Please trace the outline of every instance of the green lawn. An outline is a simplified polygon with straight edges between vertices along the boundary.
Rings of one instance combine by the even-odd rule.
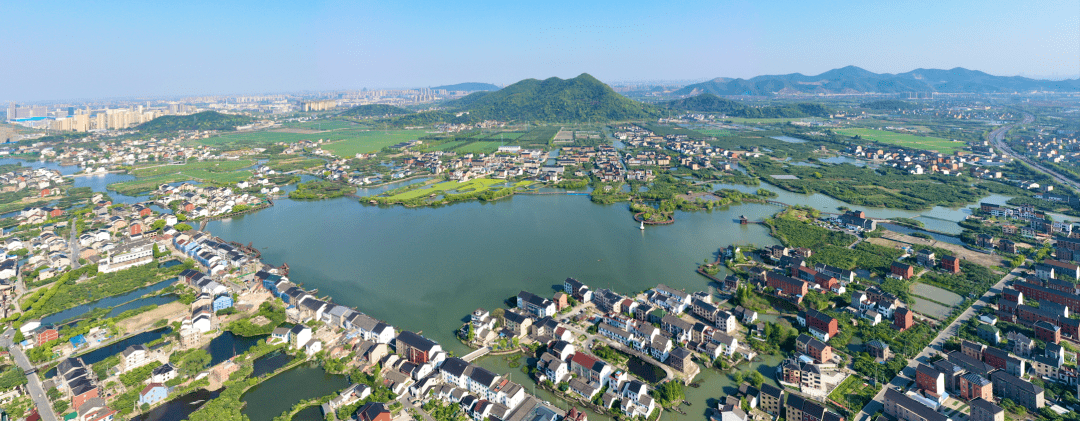
[[[393,200],[403,200],[435,194],[443,194],[449,192],[458,193],[462,193],[480,190],[487,190],[493,185],[505,183],[505,180],[482,178],[462,183],[457,181],[447,181],[423,188],[419,188],[400,193],[390,197]]]
[[[375,130],[373,131],[348,131],[349,135],[340,140],[322,145],[322,148],[340,157],[351,157],[359,153],[374,153],[385,147],[409,140],[419,139],[427,134],[425,130],[393,130],[389,131]]]
[[[837,129],[837,133],[847,136],[859,136],[863,139],[869,140],[881,143],[931,151],[935,151],[945,154],[950,154],[956,151],[963,150],[967,145],[962,142],[956,142],[946,139],[934,137],[892,132],[888,131],[863,128]]]
[[[848,377],[829,394],[829,399],[835,400],[853,411],[858,411],[870,401],[880,388],[880,386],[870,386],[862,379],[856,375],[852,375]]]

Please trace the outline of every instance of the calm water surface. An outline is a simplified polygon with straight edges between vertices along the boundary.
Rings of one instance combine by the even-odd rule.
[[[387,321],[398,328],[419,331],[457,353],[466,350],[452,335],[463,319],[478,307],[492,309],[503,305],[503,300],[524,290],[550,297],[566,277],[574,277],[596,288],[611,288],[624,294],[643,290],[662,283],[692,291],[707,289],[707,281],[694,271],[698,262],[714,258],[718,249],[733,243],[765,245],[776,244],[762,225],[740,225],[734,222],[741,215],[767,215],[777,211],[778,207],[753,204],[709,212],[677,213],[674,225],[638,228],[625,204],[606,206],[592,204],[587,196],[518,196],[495,203],[467,202],[439,208],[373,207],[345,198],[314,202],[279,200],[274,207],[234,219],[209,222],[206,229],[227,240],[251,242],[262,250],[264,261],[275,266],[287,261],[294,281],[350,306]]]

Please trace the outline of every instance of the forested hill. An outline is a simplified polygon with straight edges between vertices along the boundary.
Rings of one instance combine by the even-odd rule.
[[[550,78],[545,80],[527,79],[493,92],[471,94],[458,100],[448,102],[446,106],[469,112],[470,117],[475,120],[568,122],[600,122],[659,117],[660,111],[652,106],[626,98],[590,75],[583,74],[571,79]]]
[[[148,133],[173,132],[177,131],[200,130],[235,131],[237,126],[249,125],[254,119],[245,115],[223,114],[213,111],[205,111],[199,113],[181,116],[162,116],[137,126],[136,129]]]
[[[753,107],[740,102],[721,98],[715,95],[706,93],[686,98],[678,99],[662,104],[673,110],[712,113],[720,113],[733,117],[760,118],[781,118],[818,117],[826,117],[831,113],[830,109],[821,104],[807,103],[800,103],[758,107]]]
[[[495,91],[499,89],[499,87],[493,84],[488,83],[471,82],[467,83],[462,83],[451,85],[444,85],[431,88],[433,90],[462,91]]]
[[[366,104],[353,107],[339,114],[339,115],[349,117],[381,117],[412,114],[413,112],[409,110],[391,105],[381,104]]]
[[[701,93],[709,93],[717,95],[751,95],[756,96],[785,95],[884,93],[929,92],[964,93],[1001,93],[1041,91],[1070,92],[1080,91],[1080,79],[1056,81],[1031,79],[1017,76],[997,76],[978,71],[961,68],[945,69],[919,69],[899,74],[875,73],[854,66],[831,70],[818,75],[805,75],[797,73],[782,75],[767,75],[744,79],[719,78],[686,86],[674,93],[678,95],[693,95]]]

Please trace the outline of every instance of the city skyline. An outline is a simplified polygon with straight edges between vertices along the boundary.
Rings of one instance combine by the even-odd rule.
[[[6,15],[20,17],[0,26],[0,35],[13,42],[0,44],[0,54],[14,59],[0,69],[0,77],[9,82],[0,91],[0,100],[28,102],[131,97],[217,95],[417,87],[476,81],[505,85],[527,78],[572,77],[588,72],[602,81],[697,80],[794,73],[813,75],[851,64],[877,73],[901,73],[920,68],[966,68],[996,75],[1021,75],[1034,78],[1075,78],[1080,72],[1080,2],[1051,1],[1016,10],[1004,2],[865,4],[855,2],[750,4],[746,2],[687,4],[676,7],[647,3],[582,5],[557,2],[538,5],[497,3],[467,6],[415,3],[410,5],[321,2],[309,5],[195,2],[181,6],[118,2],[86,8],[76,4],[13,4]]]

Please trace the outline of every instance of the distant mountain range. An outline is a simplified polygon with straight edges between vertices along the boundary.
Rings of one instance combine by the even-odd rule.
[[[673,110],[714,113],[722,113],[732,117],[763,118],[795,118],[815,116],[820,117],[825,117],[832,113],[830,109],[824,105],[812,103],[798,103],[758,107],[749,106],[743,103],[722,98],[710,93],[705,93],[694,96],[670,101],[661,104]]]
[[[694,95],[704,93],[727,96],[740,95],[766,96],[783,95],[885,93],[922,92],[965,93],[999,93],[1045,91],[1072,92],[1080,91],[1080,79],[1054,81],[1033,79],[1016,76],[995,76],[979,71],[957,68],[947,70],[935,69],[918,69],[900,74],[874,73],[855,66],[849,66],[831,70],[815,76],[809,76],[798,73],[783,75],[767,75],[746,79],[719,78],[686,86],[676,91],[675,95]]]
[[[469,82],[471,83],[462,83],[451,85],[438,86],[429,89],[436,90],[459,91],[495,91],[499,89],[499,87],[493,84],[487,83]]]

